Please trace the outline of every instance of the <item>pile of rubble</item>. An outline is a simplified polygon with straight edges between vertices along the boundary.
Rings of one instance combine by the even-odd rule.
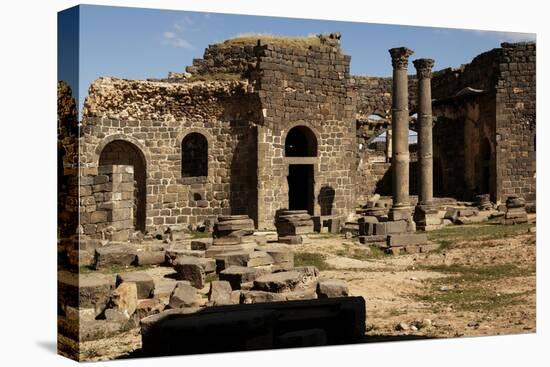
[[[502,224],[514,224],[527,223],[528,220],[525,202],[523,198],[516,196],[509,196],[506,201],[506,208],[505,213],[501,221]]]
[[[278,238],[278,242],[289,244],[302,244],[309,243],[310,241],[306,234],[313,232],[314,228],[314,222],[307,210],[279,210],[276,215],[275,225],[277,230]]]
[[[175,309],[187,308],[197,310],[209,306],[231,305],[294,300],[306,300],[349,296],[347,283],[336,280],[320,280],[318,268],[312,266],[294,267],[294,253],[283,245],[266,245],[266,236],[255,234],[253,221],[245,216],[221,216],[214,228],[214,238],[192,239],[175,239],[165,242],[164,233],[155,239],[162,242],[138,246],[134,244],[116,242],[105,245],[100,241],[94,240],[84,241],[83,246],[89,252],[95,253],[89,264],[95,270],[126,268],[134,266],[161,266],[160,271],[154,271],[150,274],[160,274],[161,278],[151,276],[148,271],[132,271],[109,275],[96,272],[78,275],[64,271],[59,278],[60,307],[62,328],[69,336],[80,336],[80,340],[89,340],[106,337],[137,326],[141,318]],[[311,217],[306,218],[304,213],[287,213],[283,216],[285,233],[299,236],[310,231],[312,224]],[[75,329],[71,321],[80,320],[80,328]]]

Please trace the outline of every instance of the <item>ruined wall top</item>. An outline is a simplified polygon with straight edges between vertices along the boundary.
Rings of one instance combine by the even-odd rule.
[[[208,117],[227,115],[232,108],[239,108],[238,104],[227,102],[234,98],[248,98],[248,81],[222,80],[205,82],[200,81],[185,83],[178,83],[138,80],[130,80],[111,78],[99,78],[90,85],[88,95],[84,102],[83,115],[83,120],[94,118],[102,118],[126,120],[143,120],[172,121],[185,118]],[[245,104],[241,108],[246,109]]]
[[[183,74],[171,73],[170,75],[175,78],[202,79],[206,77],[228,79],[226,78],[238,79],[245,77],[249,69],[251,63],[254,64],[258,58],[257,49],[258,46],[268,46],[280,49],[307,49],[313,47],[333,47],[339,49],[339,45],[340,33],[332,33],[327,35],[323,35],[300,37],[284,37],[258,34],[245,35],[230,39],[220,43],[209,45],[205,50],[203,58],[194,59],[192,65],[186,67],[187,76],[184,72]]]

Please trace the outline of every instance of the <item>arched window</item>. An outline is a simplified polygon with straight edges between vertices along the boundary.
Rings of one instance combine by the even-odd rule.
[[[297,126],[289,130],[285,142],[285,157],[313,157],[317,156],[317,140],[314,133],[308,128],[304,126]]]
[[[208,143],[206,137],[199,133],[194,132],[185,136],[181,143],[182,161],[182,177],[195,177],[208,176]]]

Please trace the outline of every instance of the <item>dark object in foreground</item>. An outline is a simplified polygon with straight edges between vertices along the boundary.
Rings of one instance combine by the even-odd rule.
[[[164,315],[158,314],[143,319],[141,323],[142,343],[144,356],[160,356],[282,348],[356,343],[364,341],[366,316],[365,311],[365,301],[363,297],[342,297],[334,298],[265,303],[209,307],[195,313],[189,313],[189,310],[172,310]]]

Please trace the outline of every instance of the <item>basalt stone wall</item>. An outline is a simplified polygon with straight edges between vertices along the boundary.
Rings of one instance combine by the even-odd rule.
[[[392,77],[353,76],[353,82],[358,93],[357,112],[360,117],[366,117],[370,115],[377,115],[384,118],[391,119],[392,93]],[[417,82],[415,75],[409,75],[408,81],[409,103],[409,111],[411,115],[415,113],[416,108]]]
[[[135,220],[136,202],[134,182],[134,167],[122,165],[106,166],[100,167],[97,175],[80,177],[79,193],[81,233],[92,238],[125,241],[136,226]]]
[[[510,44],[504,43],[501,48],[497,48],[482,54],[473,59],[471,63],[455,70],[447,69],[435,73],[432,80],[433,96],[437,100],[434,104],[434,116],[439,120],[434,129],[434,170],[441,166],[444,173],[442,179],[443,192],[449,195],[470,199],[477,193],[490,193],[492,201],[499,202],[512,194],[520,195],[531,201],[535,200],[536,178],[535,146],[536,126],[536,94],[535,73],[536,47],[534,43],[522,43]],[[456,135],[460,129],[455,124],[462,124],[462,135]],[[455,136],[464,136],[463,140],[457,140]],[[456,144],[462,143],[462,149]],[[440,179],[434,176],[436,182]]]
[[[78,224],[78,181],[77,177],[78,161],[78,114],[75,99],[72,95],[71,87],[65,81],[59,81],[57,85],[57,133],[58,137],[57,158],[57,181],[58,203],[58,238],[64,238],[69,237],[75,234]]]
[[[505,200],[508,195],[514,194],[522,196],[528,201],[535,201],[536,195],[536,45],[532,43],[520,43],[514,44],[502,43],[502,56],[499,61],[500,76],[496,88],[496,113],[497,123],[496,130],[497,152],[496,158],[497,182],[497,192],[501,201]]]
[[[289,47],[269,44],[256,47],[255,51],[258,57],[256,68],[251,74],[251,80],[260,98],[263,118],[258,130],[258,189],[259,221],[260,227],[273,227],[273,220],[278,209],[289,207],[289,191],[287,179],[290,164],[300,162],[313,165],[314,185],[313,214],[320,215],[322,206],[334,216],[343,217],[354,211],[355,202],[355,189],[357,162],[355,158],[356,144],[355,136],[356,94],[350,85],[349,70],[350,57],[341,53],[337,41],[333,40],[328,44],[314,45],[307,47]],[[285,156],[285,142],[288,131],[297,125],[308,130],[311,139],[316,141],[317,149],[313,157],[290,158]],[[320,192],[332,192],[331,203],[320,205],[324,199]]]
[[[110,143],[127,148],[120,156],[118,164],[126,164],[127,156],[132,154],[134,162],[141,162],[144,172],[134,171],[135,180],[144,177],[146,194],[143,214],[146,230],[153,230],[161,226],[198,224],[209,218],[222,214],[247,214],[255,219],[257,215],[255,200],[251,199],[256,195],[256,128],[254,122],[258,119],[259,101],[256,94],[247,92],[247,83],[234,81],[216,82],[171,83],[100,78],[91,85],[84,109],[80,145],[81,172],[83,176],[96,176],[103,152],[112,151]],[[190,133],[198,133],[205,137],[208,145],[208,176],[182,177],[182,140]],[[117,164],[117,156],[112,154],[108,160],[109,164]]]
[[[210,45],[205,50],[203,58],[198,59],[194,59],[192,65],[186,67],[186,71],[192,74],[204,75],[205,74],[236,74],[240,75],[245,74],[248,70],[248,63],[256,61],[256,55],[254,49],[255,45],[253,43],[247,44],[236,44],[229,42]]]

